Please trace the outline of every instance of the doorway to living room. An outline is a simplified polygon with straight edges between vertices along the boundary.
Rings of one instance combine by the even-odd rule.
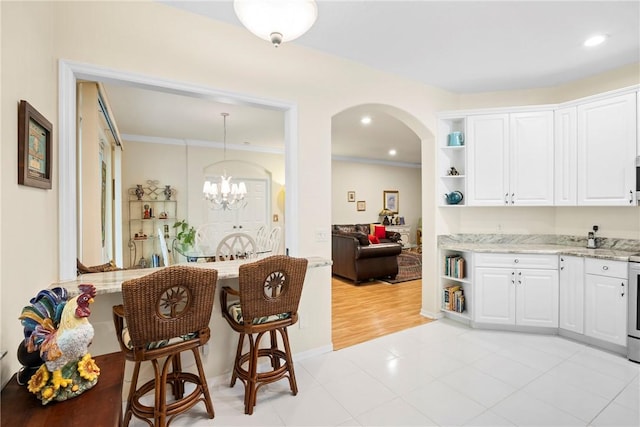
[[[431,321],[422,315],[422,258],[418,246],[418,229],[421,225],[422,211],[422,140],[405,122],[415,123],[415,118],[404,111],[387,105],[369,104],[348,108],[333,116],[332,121],[332,225],[355,224],[389,223],[388,227],[402,234],[403,251],[398,257],[400,268],[396,279],[375,277],[357,284],[338,275],[332,275],[332,341],[335,350]],[[389,193],[395,197],[390,215],[386,197]]]

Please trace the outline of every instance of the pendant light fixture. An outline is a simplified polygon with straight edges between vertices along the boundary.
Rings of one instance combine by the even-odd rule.
[[[242,208],[246,206],[246,202],[244,199],[247,193],[245,182],[235,183],[231,183],[232,177],[227,175],[224,169],[223,174],[220,178],[220,185],[212,180],[205,180],[203,191],[204,198],[210,202],[213,209],[233,210]],[[230,113],[223,112],[224,132],[224,140],[223,163],[226,162],[226,120]]]
[[[240,21],[250,32],[263,39],[272,42],[276,48],[283,42],[294,40],[308,31],[317,20],[317,6],[315,0],[234,0],[234,10]]]

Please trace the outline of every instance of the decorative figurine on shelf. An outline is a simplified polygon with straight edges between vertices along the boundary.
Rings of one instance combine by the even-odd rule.
[[[163,193],[165,196],[165,200],[169,201],[171,197],[174,193],[174,190],[171,189],[170,185],[165,185],[165,189],[164,189]]]
[[[43,289],[30,301],[31,305],[25,306],[19,318],[24,328],[25,339],[18,351],[19,359],[22,364],[28,363],[25,368],[34,368],[37,361],[35,354],[39,354],[41,364],[28,381],[28,390],[36,395],[44,405],[53,400],[62,401],[75,397],[94,386],[97,382],[100,370],[88,352],[88,348],[94,336],[94,330],[88,319],[91,312],[89,306],[93,301],[96,294],[96,288],[90,284],[79,284],[80,294],[75,297],[69,297],[66,288]]]
[[[149,219],[151,218],[150,211],[150,206],[147,204],[145,204],[144,207],[143,219]]]
[[[459,172],[457,171],[455,167],[451,167],[448,171],[447,174],[449,176],[459,176]]]
[[[144,190],[142,187],[142,185],[138,184],[135,189],[135,194],[138,200],[142,200],[142,198],[144,195]]]
[[[159,219],[167,219],[168,217],[168,216],[167,212],[163,211],[164,212],[160,212],[159,217]]]

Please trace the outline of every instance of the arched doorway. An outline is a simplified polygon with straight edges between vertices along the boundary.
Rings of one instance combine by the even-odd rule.
[[[433,133],[413,115],[397,107],[381,104],[364,104],[347,108],[335,114],[332,119],[332,224],[363,224],[382,221],[378,214],[383,206],[383,193],[387,190],[398,191],[399,206],[395,219],[401,218],[409,230],[409,244],[405,250],[417,250],[417,231],[419,224],[427,234],[421,243],[429,247],[426,253],[432,253],[435,246],[434,195],[434,180],[435,150]],[[363,341],[428,321],[426,317],[432,310],[424,308],[426,299],[432,306],[435,295],[431,280],[410,282],[390,286],[384,282],[376,280],[362,285],[347,284],[346,288],[334,283],[336,297],[341,291],[360,292],[360,298],[366,298],[369,312],[376,298],[386,298],[381,302],[380,311],[392,304],[402,304],[401,298],[405,298],[417,304],[411,309],[414,316],[414,323],[391,325],[389,330],[374,314],[367,331],[362,330],[364,320],[362,316],[351,316],[354,322],[359,322],[358,326],[346,324],[340,317],[340,305],[333,305],[333,342],[336,349],[344,345],[340,330],[345,328],[357,340]],[[387,292],[395,288],[401,291],[396,295],[383,293],[371,300],[368,295],[377,295],[376,284]],[[364,125],[360,120],[369,116],[370,122]],[[360,202],[364,202],[365,211],[358,210]],[[412,293],[406,293],[410,285],[416,290]],[[357,299],[350,308],[357,310]],[[391,149],[395,150],[394,156],[388,153]],[[430,265],[428,275],[434,270]],[[357,203],[349,203],[353,198]]]

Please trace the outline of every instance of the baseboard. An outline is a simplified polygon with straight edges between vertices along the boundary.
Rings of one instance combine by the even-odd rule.
[[[443,317],[443,313],[440,311],[439,311],[435,313],[423,310],[420,311],[420,315],[421,315],[424,317],[435,320],[439,319]]]

